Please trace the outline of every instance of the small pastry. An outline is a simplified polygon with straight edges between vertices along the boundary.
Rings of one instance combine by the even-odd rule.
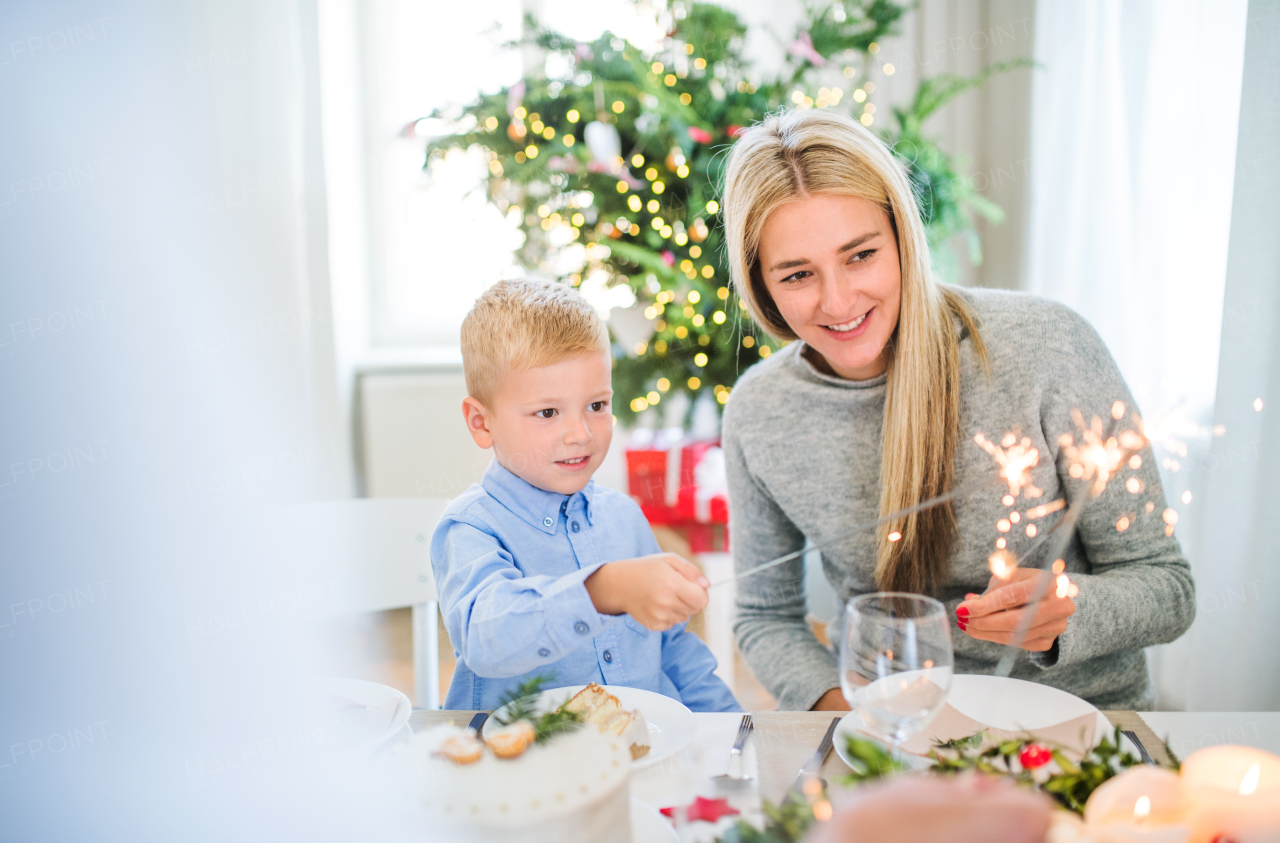
[[[446,759],[458,765],[468,765],[479,761],[483,754],[484,745],[470,733],[464,733],[453,736],[442,742],[438,748],[432,754]]]
[[[535,741],[536,732],[532,724],[525,720],[520,720],[492,732],[485,742],[497,758],[510,759],[518,757]]]

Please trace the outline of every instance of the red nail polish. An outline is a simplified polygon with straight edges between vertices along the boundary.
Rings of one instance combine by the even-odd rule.
[[[967,631],[967,622],[963,621],[958,621],[958,627],[962,632]]]
[[[956,610],[957,618],[963,622],[968,620],[969,616],[969,609],[964,606],[959,606]]]

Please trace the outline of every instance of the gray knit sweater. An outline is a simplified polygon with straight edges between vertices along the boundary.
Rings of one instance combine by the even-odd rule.
[[[878,516],[885,377],[852,382],[821,373],[803,356],[804,343],[797,341],[749,369],[739,380],[725,409],[723,434],[730,493],[731,547],[739,572],[802,547],[806,538],[819,545],[838,538],[852,525]],[[1176,640],[1190,625],[1195,613],[1194,584],[1177,540],[1167,536],[1161,516],[1166,506],[1153,454],[1146,448],[1140,470],[1123,469],[1099,497],[1084,504],[1076,536],[1065,556],[1066,571],[1079,588],[1075,613],[1051,654],[1022,654],[1012,675],[1067,690],[1103,709],[1150,709],[1152,696],[1143,647]],[[1107,420],[1114,400],[1133,408],[1133,399],[1103,341],[1083,318],[1064,306],[1026,294],[969,288],[961,291],[975,310],[991,364],[990,379],[981,368],[967,334],[961,337],[961,401],[955,489],[996,476],[996,462],[973,441],[979,431],[994,442],[1012,430],[1030,438],[1041,455],[1032,480],[1045,494],[1038,502],[1075,497],[1058,444],[1061,433],[1076,431],[1070,411]],[[735,633],[748,664],[783,709],[807,710],[829,689],[839,686],[835,655],[815,638],[806,621],[802,562],[798,560],[739,581]],[[1025,534],[1025,522],[1002,535],[996,523],[1010,513],[1000,500],[1009,489],[992,487],[954,502],[959,529],[943,599],[952,617],[956,673],[991,673],[1004,647],[970,637],[955,627],[954,610],[968,592],[984,592],[990,577],[988,559],[999,536],[1007,535],[1010,550],[1019,555],[1035,541]],[[876,533],[870,531],[822,551],[823,570],[842,601],[875,590]],[[1142,492],[1131,495],[1122,484],[1132,474],[1142,482]],[[1056,521],[1061,512],[1037,520],[1042,531]],[[1134,523],[1121,533],[1115,525],[1124,514]],[[1016,506],[1024,511],[1031,505],[1022,497]]]

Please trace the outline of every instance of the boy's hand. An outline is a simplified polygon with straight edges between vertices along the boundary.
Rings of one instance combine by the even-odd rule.
[[[709,582],[697,567],[675,554],[661,553],[638,558],[615,561],[604,565],[586,579],[584,584],[595,607],[599,613],[613,615],[627,613],[651,630],[665,630],[683,622],[706,605]]]

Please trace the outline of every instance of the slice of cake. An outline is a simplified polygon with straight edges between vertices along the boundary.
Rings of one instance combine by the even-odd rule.
[[[638,759],[647,753],[651,746],[646,722],[639,709],[627,711],[623,708],[619,699],[597,684],[591,683],[572,697],[560,709],[578,714],[583,721],[597,726],[601,731],[618,736],[628,743],[632,759]]]

